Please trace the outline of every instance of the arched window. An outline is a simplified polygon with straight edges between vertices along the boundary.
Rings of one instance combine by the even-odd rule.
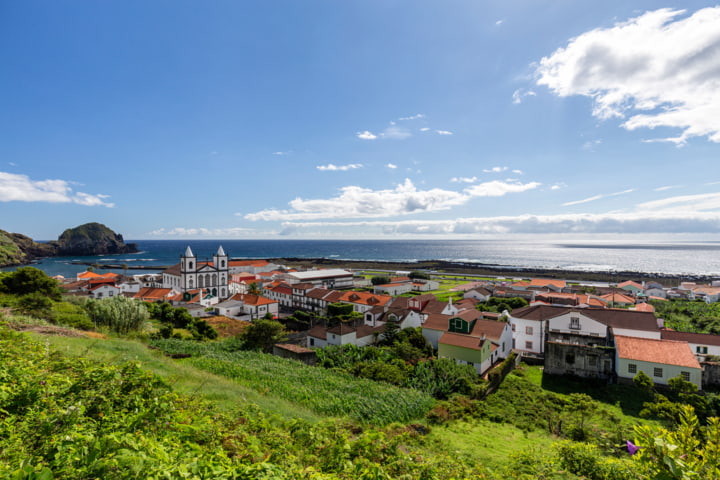
[[[223,259],[221,262],[221,268],[225,268],[225,262]]]
[[[188,263],[188,267],[189,269],[193,269],[193,262],[191,261],[189,262]]]
[[[217,276],[218,275],[214,274],[212,276],[212,286],[216,286],[217,284]]]
[[[201,275],[199,276],[198,277],[198,288],[202,288],[204,287],[203,276]]]
[[[191,278],[189,281],[189,288],[192,289],[193,287],[193,281]]]
[[[206,287],[210,287],[211,285],[211,278],[210,274],[206,274],[205,277],[205,285]]]
[[[226,293],[225,288],[222,288],[221,291],[221,297],[223,297],[223,299],[226,295]]]

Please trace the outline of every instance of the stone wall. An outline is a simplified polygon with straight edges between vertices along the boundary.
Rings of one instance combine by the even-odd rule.
[[[569,374],[587,378],[610,379],[615,379],[614,365],[615,349],[606,347],[594,347],[578,344],[573,344],[554,342],[546,342],[544,371],[549,374]]]

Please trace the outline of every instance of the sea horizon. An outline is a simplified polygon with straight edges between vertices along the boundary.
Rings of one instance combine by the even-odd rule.
[[[339,260],[402,262],[409,263],[427,260],[437,260],[468,263],[503,268],[558,270],[577,272],[636,272],[646,274],[702,276],[720,276],[720,240],[699,238],[658,239],[647,236],[646,237],[578,238],[563,237],[545,238],[445,239],[420,240],[414,239],[328,239],[192,239],[126,240],[138,245],[139,252],[132,254],[105,255],[86,257],[55,257],[43,259],[33,265],[52,275],[73,276],[87,267],[71,263],[115,264],[142,265],[151,269],[143,272],[159,271],[164,267],[177,264],[188,245],[200,260],[210,259],[221,245],[230,258],[242,259],[267,258],[323,258]]]

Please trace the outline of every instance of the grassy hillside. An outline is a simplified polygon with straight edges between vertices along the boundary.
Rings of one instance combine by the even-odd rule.
[[[0,229],[0,266],[19,264],[23,262],[25,258],[25,255],[11,237],[4,231]]]

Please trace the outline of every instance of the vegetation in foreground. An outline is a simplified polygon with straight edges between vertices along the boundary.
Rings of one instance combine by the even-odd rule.
[[[407,418],[381,417],[368,421],[367,412],[380,409],[383,393],[358,410],[364,422],[343,411],[325,412],[316,407],[316,419],[280,418],[248,403],[223,409],[197,398],[203,383],[189,397],[177,393],[163,379],[145,371],[138,362],[111,364],[63,355],[48,346],[0,327],[0,477],[26,479],[74,478],[447,478],[532,479],[720,478],[718,447],[720,432],[714,402],[704,401],[680,381],[668,397],[637,381],[647,391],[643,410],[665,422],[665,428],[653,422],[635,426],[624,417],[621,407],[601,403],[586,393],[548,391],[533,369],[523,369],[509,376],[496,392],[483,400],[454,392],[439,402],[415,390],[399,389],[383,381],[358,380],[342,373],[290,363],[271,365],[276,359],[258,353],[233,351],[232,344],[246,349],[242,337],[226,343],[196,343],[205,335],[179,335],[196,341],[157,340],[196,351],[190,359],[182,360],[185,371],[212,371],[265,397],[288,397],[287,408],[307,400],[292,396],[300,391],[307,397],[327,394],[316,389],[322,376],[335,376],[327,388],[341,390],[358,381],[386,388],[386,401],[397,403],[398,396],[410,391],[427,397],[427,406],[434,405],[424,421],[416,413]],[[54,295],[53,285],[31,272],[28,278],[0,275],[1,301],[10,308],[0,315],[16,324],[20,312],[30,316],[34,307],[50,321],[57,321],[57,312],[90,318],[93,307],[63,302]],[[147,337],[142,309],[129,305],[97,310],[91,324],[113,335]],[[399,358],[410,353],[405,365],[424,363],[417,357],[423,346],[412,347],[412,333],[395,332],[395,340],[383,348]],[[289,371],[296,377],[295,366],[324,373],[303,380],[313,388],[304,390],[278,372]],[[630,437],[641,449],[631,458],[622,441]],[[258,371],[274,369],[275,374],[258,381]],[[154,317],[162,325],[174,320],[176,313],[165,308],[171,320]],[[540,450],[526,440],[535,437],[539,445],[552,447]],[[96,354],[88,343],[82,356]],[[503,438],[500,449],[488,438]],[[473,441],[476,452],[461,446]]]

